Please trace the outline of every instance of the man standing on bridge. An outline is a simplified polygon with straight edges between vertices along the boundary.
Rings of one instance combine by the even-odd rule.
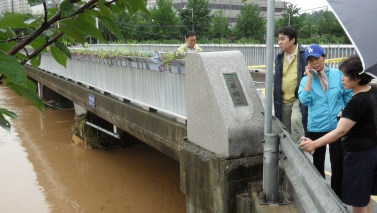
[[[296,29],[290,26],[279,28],[278,33],[278,44],[281,51],[275,58],[275,68],[274,91],[273,93],[274,97],[274,103],[275,117],[279,119],[284,125],[292,136],[293,140],[297,142],[306,133],[307,113],[307,108],[300,104],[297,93],[299,85],[307,64],[305,54],[305,49],[297,43],[297,34]]]
[[[188,32],[185,37],[186,43],[181,46],[176,50],[181,53],[190,52],[201,52],[202,50],[196,43],[196,34],[193,32]]]

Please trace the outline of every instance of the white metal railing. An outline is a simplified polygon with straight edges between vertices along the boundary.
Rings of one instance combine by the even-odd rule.
[[[224,51],[239,50],[244,56],[247,66],[266,65],[266,45],[264,44],[245,45],[233,44],[199,44],[202,49],[207,52],[220,51]],[[90,49],[104,49],[104,50],[121,48],[122,49],[126,49],[138,51],[169,51],[173,52],[181,45],[171,44],[93,44],[88,47]],[[328,59],[340,58],[347,57],[353,54],[356,54],[356,50],[353,45],[337,44],[339,45],[321,45],[324,49]],[[278,45],[275,45],[274,52],[274,56],[280,51]],[[337,66],[336,64],[332,64],[333,67]],[[77,48],[82,48],[82,46],[77,46]],[[303,45],[301,46],[305,47],[308,45]]]
[[[48,54],[43,54],[40,68],[58,75],[111,94],[117,96],[122,99],[126,99],[138,104],[164,112],[175,116],[180,119],[187,120],[186,110],[185,89],[185,74],[175,74],[168,72],[162,72],[151,70],[145,63],[129,61],[122,66],[113,64],[97,63],[92,61],[76,60],[67,60],[67,69],[60,65]],[[205,50],[212,51],[240,50],[244,55],[248,65],[259,65],[265,63],[265,57],[266,45],[201,45]],[[131,45],[90,45],[90,49],[103,49],[130,48],[141,51],[155,51],[156,49],[165,50],[167,46],[174,51],[179,45],[149,45],[145,44]],[[355,48],[351,45],[323,45],[327,54],[328,59],[346,57],[355,53]],[[330,65],[335,68],[338,63],[334,63]],[[275,45],[275,53],[280,50]],[[135,67],[135,62],[139,65]],[[156,67],[157,63],[152,65]]]
[[[181,119],[186,120],[185,79],[185,75],[144,69],[146,67],[144,63],[138,62],[140,69],[130,63],[124,64],[128,66],[123,66],[114,64],[96,63],[92,61],[74,60],[68,60],[65,68],[56,62],[52,56],[48,54],[43,54],[41,62],[40,68],[73,81],[81,83],[89,87],[92,87],[100,91],[107,92],[120,98],[129,100],[134,103],[142,105],[177,117]]]

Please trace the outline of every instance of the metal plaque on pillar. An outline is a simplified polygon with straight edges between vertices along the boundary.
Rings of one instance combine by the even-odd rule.
[[[235,107],[242,106],[248,106],[248,104],[246,100],[245,95],[242,88],[237,75],[236,73],[232,74],[223,74],[225,79],[228,90],[232,99],[233,103]]]

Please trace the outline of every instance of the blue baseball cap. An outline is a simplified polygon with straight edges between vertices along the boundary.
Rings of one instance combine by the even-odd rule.
[[[324,54],[324,50],[320,45],[316,44],[312,44],[308,46],[307,47],[305,50],[306,61],[307,59],[308,61],[308,57],[313,56],[316,58],[318,58]]]

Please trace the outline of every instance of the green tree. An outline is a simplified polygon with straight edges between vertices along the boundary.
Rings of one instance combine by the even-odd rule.
[[[294,5],[290,3],[285,4],[285,9],[286,13],[283,14],[281,19],[276,20],[275,23],[275,29],[277,30],[285,26],[291,26],[295,28],[297,32],[298,39],[297,39],[299,43],[301,43],[300,39],[303,38],[310,38],[310,34],[311,26],[312,19],[309,17],[307,13],[300,14],[299,11],[300,13],[301,8],[297,7],[297,5]]]
[[[336,18],[334,14],[330,11],[322,11],[322,14],[316,23],[318,31],[316,33],[321,37],[324,35],[331,35],[339,38],[343,38],[347,37],[343,29]]]
[[[112,15],[112,19],[119,28],[123,37],[125,40],[126,41],[135,40],[137,37],[137,33],[134,28],[134,21],[132,16],[128,13],[124,11],[121,13],[117,14],[113,13]],[[99,23],[99,27],[103,35],[108,35],[107,31],[107,29],[105,33],[105,28],[106,28],[103,24]]]
[[[264,37],[266,30],[266,22],[264,18],[262,16],[259,6],[253,3],[249,4],[245,4],[243,8],[241,10],[239,15],[238,13],[236,20],[236,24],[233,30],[234,36],[235,34],[236,39],[243,38],[250,38],[255,39],[260,41],[264,41]]]
[[[189,31],[195,31],[196,34],[200,37],[207,37],[209,34],[209,30],[211,22],[211,19],[212,15],[210,14],[211,10],[210,11],[208,0],[190,0],[187,4],[185,9],[179,8],[181,9],[178,9],[179,16],[182,24],[181,33],[185,34]]]
[[[214,13],[212,19],[212,25],[210,29],[210,36],[215,38],[219,38],[222,40],[228,36],[229,35],[230,35],[229,21],[228,20],[225,16],[225,12],[223,10],[219,10]]]
[[[170,0],[158,0],[156,1],[157,5],[150,10],[151,17],[153,21],[153,27],[152,31],[157,39],[160,40],[171,38],[179,38],[180,36],[178,25],[179,24],[179,20],[177,16],[176,12],[174,12],[172,8],[173,8],[172,1]]]
[[[290,3],[288,3],[285,6],[285,10],[287,12],[283,14],[281,19],[276,20],[275,25],[275,29],[278,29],[284,26],[290,26],[294,27],[299,33],[300,28],[303,27],[306,16],[305,14],[299,14],[299,12],[301,9],[302,8],[298,8],[297,5],[294,5]],[[299,35],[299,39],[300,37],[302,35]]]
[[[85,41],[84,35],[87,34],[103,42],[105,41],[102,34],[95,26],[95,18],[98,18],[103,25],[106,26],[109,31],[120,39],[122,39],[121,31],[111,18],[111,13],[120,13],[126,10],[128,13],[133,14],[139,10],[149,14],[146,8],[147,0],[114,0],[110,1],[102,0],[91,0],[84,2],[79,0],[61,1],[58,8],[53,8],[47,9],[47,3],[43,0],[27,0],[31,6],[43,5],[44,13],[35,18],[25,14],[5,14],[0,21],[0,73],[2,86],[7,86],[19,95],[27,99],[42,112],[44,108],[43,103],[36,93],[36,86],[32,81],[28,79],[23,66],[28,60],[35,67],[39,66],[41,62],[41,52],[46,51],[47,46],[55,60],[62,65],[66,67],[66,60],[71,57],[70,52],[63,42],[66,39],[73,43],[77,42],[84,45]],[[17,115],[9,110],[0,108],[0,126],[9,131],[11,127],[5,116],[17,119]],[[23,36],[19,36],[13,31],[17,28],[29,28],[33,30],[32,33]],[[26,49],[29,45],[33,50]],[[55,24],[59,22],[59,27]]]

